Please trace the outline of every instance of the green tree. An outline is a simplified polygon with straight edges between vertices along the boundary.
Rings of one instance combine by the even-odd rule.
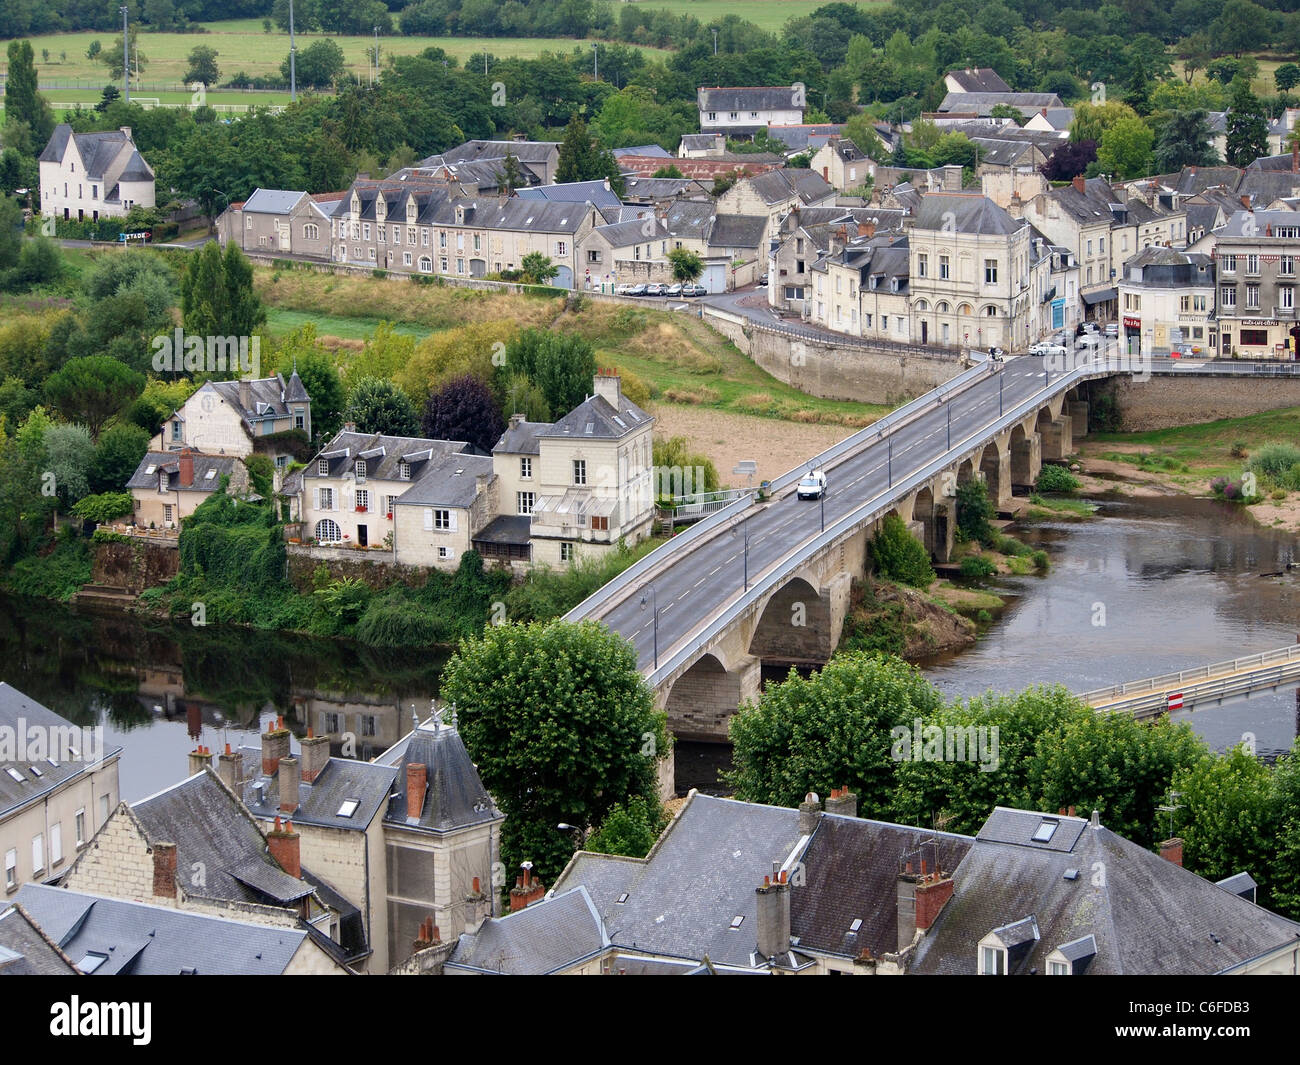
[[[558,267],[543,252],[535,251],[525,254],[521,262],[520,270],[526,282],[532,284],[544,284],[553,279],[559,272]]]
[[[138,49],[138,23],[131,23],[128,30],[129,54],[129,67],[133,80],[138,80],[149,61],[148,57]],[[106,65],[110,72],[119,73],[124,69],[122,36],[117,34],[110,45],[98,53],[99,60]]]
[[[1268,154],[1268,126],[1260,100],[1251,92],[1249,80],[1239,76],[1233,83],[1233,95],[1227,118],[1226,161],[1231,166],[1245,167],[1256,159]]]
[[[604,822],[613,807],[640,798],[657,817],[656,759],[668,750],[663,714],[655,712],[652,694],[639,673],[635,651],[624,638],[597,624],[554,622],[521,625],[510,623],[488,627],[481,638],[464,640],[444,671],[440,694],[457,709],[461,733],[483,781],[507,817],[502,829],[502,851],[508,868],[531,859],[544,881],[550,882],[572,855],[572,841],[555,826],[563,822],[583,828]]]
[[[513,152],[507,149],[499,176],[501,188],[506,195],[512,194],[515,190],[526,183],[517,159]]]
[[[741,800],[795,807],[809,791],[825,796],[832,787],[847,786],[858,794],[861,816],[888,818],[891,814],[895,765],[893,728],[910,727],[914,718],[936,714],[944,703],[938,692],[916,669],[897,658],[857,652],[837,655],[820,671],[805,679],[792,669],[786,681],[768,685],[756,703],[746,703],[733,716],[730,727],[735,770],[726,776]]]
[[[219,80],[220,71],[217,61],[219,53],[211,47],[200,45],[193,48],[188,55],[188,66],[183,80],[188,84],[198,82],[208,86],[215,84]]]
[[[672,267],[674,279],[679,282],[686,283],[693,283],[703,273],[704,265],[699,256],[694,252],[685,248],[675,248],[668,252],[668,258]]]
[[[989,497],[987,486],[984,481],[973,478],[958,486],[956,498],[957,524],[958,530],[967,540],[979,543],[990,544],[993,538],[993,531],[990,523],[996,512],[993,504]]]
[[[323,89],[331,87],[346,71],[346,61],[343,51],[335,41],[329,38],[315,41],[297,53],[295,71],[298,86]],[[281,65],[281,75],[286,83],[290,78],[290,61],[287,55]]]
[[[1100,141],[1105,132],[1118,121],[1129,118],[1137,118],[1136,112],[1125,103],[1117,101],[1108,101],[1100,104],[1080,103],[1075,110],[1075,115],[1069,130],[1070,142],[1091,141]]]
[[[52,111],[48,103],[39,93],[32,46],[29,41],[9,41],[7,50],[8,64],[5,86],[5,123],[24,123],[40,150],[53,132],[54,123]]]
[[[397,332],[390,322],[382,321],[365,341],[362,351],[356,354],[349,362],[344,373],[344,383],[348,386],[367,377],[396,381],[402,369],[409,364],[416,349],[416,338],[409,334]]]
[[[1237,56],[1266,47],[1271,42],[1273,13],[1250,0],[1226,0],[1219,16],[1209,27],[1209,32],[1219,51],[1231,52]]]
[[[882,162],[888,158],[888,154],[878,133],[875,128],[875,119],[865,113],[856,113],[851,115],[845,124],[844,137],[849,140],[868,158]]]
[[[1001,119],[1005,118],[1010,119],[1018,126],[1024,126],[1027,120],[1020,108],[1007,104],[997,104],[990,110],[990,116],[995,119]]]
[[[1279,92],[1286,93],[1300,84],[1300,66],[1293,62],[1282,63],[1275,71],[1274,76],[1275,83]]]
[[[715,464],[705,453],[690,451],[690,439],[684,436],[663,437],[656,436],[652,443],[652,464],[654,468],[656,482],[654,489],[656,496],[681,496],[719,491],[720,481]]]
[[[870,556],[877,574],[883,579],[921,588],[928,588],[935,578],[935,573],[924,545],[911,533],[898,515],[891,513],[883,520],[879,529],[869,544]]]
[[[48,472],[52,474],[61,509],[65,511],[90,492],[91,470],[95,455],[95,446],[88,431],[84,426],[58,423],[45,431],[44,440],[48,464]]]
[[[409,397],[390,381],[373,377],[361,378],[351,392],[345,414],[346,421],[355,422],[359,431],[395,436],[416,436],[419,430],[419,417]]]
[[[658,179],[681,179],[685,176],[675,164],[670,164],[660,168],[653,173],[652,177]]]
[[[1154,134],[1148,125],[1140,119],[1136,118],[1121,118],[1106,130],[1098,146],[1098,162],[1105,171],[1123,178],[1133,178],[1150,173],[1152,162],[1152,149]]]
[[[180,282],[183,323],[186,332],[198,336],[227,336],[250,337],[266,320],[266,311],[253,287],[251,263],[236,244],[228,243],[223,253],[217,241],[211,241],[188,260]]]
[[[345,404],[345,393],[342,382],[330,354],[322,350],[309,350],[297,359],[297,370],[311,401],[312,426],[322,440],[328,440],[338,432],[342,423],[342,414]],[[304,328],[314,330],[313,326],[308,325]]]
[[[1149,114],[1151,109],[1150,92],[1150,84],[1143,64],[1140,58],[1134,62],[1131,76],[1124,97],[1124,103],[1133,109],[1137,115],[1142,116]]]
[[[8,563],[27,553],[44,533],[55,500],[42,494],[43,475],[49,467],[43,437],[53,423],[43,408],[38,407],[31,411],[13,437],[0,433],[0,562]]]
[[[85,425],[94,439],[98,439],[101,430],[107,422],[125,409],[144,389],[145,377],[111,356],[98,355],[71,359],[45,382],[45,397],[66,419]]]
[[[648,854],[663,827],[662,820],[644,796],[635,796],[626,804],[617,804],[613,806],[600,826],[585,842],[583,849],[591,852],[642,858]]]
[[[504,370],[507,376],[521,376],[532,382],[542,391],[553,417],[561,417],[582,402],[590,392],[596,369],[594,350],[589,342],[580,337],[563,335],[536,329],[528,329],[519,333],[506,345]]]
[[[121,490],[132,475],[147,451],[150,433],[137,425],[122,421],[104,430],[99,437],[90,471],[90,487],[92,492],[101,493]]]
[[[1158,173],[1176,173],[1186,166],[1212,166],[1220,162],[1211,142],[1212,134],[1204,111],[1173,111],[1163,126],[1153,152],[1153,165]]]
[[[601,147],[593,138],[587,125],[580,115],[574,113],[568,124],[560,146],[556,177],[556,181],[562,183],[609,178],[611,190],[621,196],[625,191],[625,185],[617,161],[609,150]]]

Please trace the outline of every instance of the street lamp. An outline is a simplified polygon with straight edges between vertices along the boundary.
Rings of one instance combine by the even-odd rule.
[[[296,42],[294,22],[293,0],[289,0],[289,28],[291,45],[290,54],[291,101],[296,102]]]
[[[652,624],[654,668],[658,669],[658,651],[657,628],[658,614],[656,588],[652,585],[648,585],[649,600],[652,610]],[[640,600],[640,608],[644,609],[647,604],[647,598],[644,593]]]
[[[572,831],[576,833],[575,842],[575,850],[581,850],[584,840],[583,834],[585,830],[580,826],[562,822],[557,824],[557,829],[563,831]]]
[[[743,564],[744,580],[744,590],[748,591],[748,562],[749,540],[749,532],[746,524],[743,521],[739,526],[744,538]],[[733,537],[736,535],[737,527],[733,526],[731,532]]]

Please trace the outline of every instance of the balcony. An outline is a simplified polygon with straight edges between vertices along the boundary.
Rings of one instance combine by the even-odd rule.
[[[1293,319],[1297,316],[1295,307],[1275,307],[1273,310],[1273,317],[1280,319]]]

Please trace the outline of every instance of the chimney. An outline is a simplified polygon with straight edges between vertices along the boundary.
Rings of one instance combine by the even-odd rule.
[[[153,870],[153,897],[158,898],[176,899],[177,894],[176,877],[177,863],[176,844],[169,842],[156,842],[152,848]]]
[[[540,880],[532,876],[533,865],[529,860],[522,863],[522,874],[518,877],[515,888],[511,889],[509,903],[511,913],[520,910],[545,896],[545,888]]]
[[[286,873],[296,879],[300,879],[302,874],[301,868],[300,837],[293,828],[292,821],[288,820],[282,823],[277,815],[273,830],[267,834],[268,847],[271,856]]]
[[[765,876],[763,885],[757,888],[757,951],[764,958],[770,959],[788,952],[790,948],[791,926],[791,909],[790,888],[786,873],[782,872],[778,880]]]
[[[122,126],[119,127],[121,134],[122,132],[128,141],[133,141],[132,130],[131,126]]]
[[[356,433],[356,422],[348,421],[343,424],[343,430],[350,433]]]
[[[1183,854],[1184,840],[1178,837],[1174,837],[1158,844],[1160,857],[1181,867],[1183,863]]]
[[[241,410],[246,411],[251,410],[251,398],[250,385],[247,379],[241,378],[238,383],[238,393]]]
[[[286,756],[279,759],[278,770],[278,784],[280,800],[280,811],[289,815],[297,810],[299,803],[299,786],[301,778],[299,759],[291,756]]]
[[[825,812],[829,814],[836,814],[849,817],[857,817],[857,809],[858,797],[846,787],[833,789],[825,805]]]
[[[194,482],[194,469],[193,454],[190,448],[186,447],[181,452],[178,459],[178,483],[183,486],[192,486]]]
[[[1295,139],[1292,145],[1292,155],[1291,170],[1293,173],[1300,172],[1300,139]]]
[[[954,893],[954,883],[950,875],[937,871],[916,886],[914,902],[915,931],[925,932],[933,926],[941,910]]]
[[[1240,201],[1244,209],[1248,211],[1251,209],[1250,199],[1249,195],[1244,194],[1240,196]]]
[[[210,767],[212,760],[212,755],[209,749],[203,746],[199,746],[189,753],[189,775],[192,776],[203,771],[204,768]]]
[[[328,736],[315,737],[310,727],[307,737],[301,741],[301,778],[304,783],[312,784],[325,767],[330,757],[330,748]]]
[[[1047,117],[1047,109],[1044,105],[1040,111],[1041,116],[1045,118]]]
[[[857,228],[859,237],[870,237],[874,236],[875,230],[875,223],[871,221],[859,223]]]
[[[1072,183],[1075,190],[1081,194],[1086,194],[1086,183],[1083,175],[1077,175],[1072,179]]]
[[[621,393],[621,383],[619,375],[614,370],[598,370],[594,380],[594,394],[605,398],[616,410],[620,409]]]
[[[262,774],[268,777],[274,776],[278,770],[279,760],[290,755],[290,733],[283,723],[283,716],[276,718],[276,724],[262,734]]]
[[[915,938],[917,927],[917,885],[923,879],[913,872],[912,863],[908,862],[897,878],[897,929],[896,950],[902,951],[909,947]]]
[[[418,819],[422,813],[426,791],[428,768],[425,764],[411,761],[407,764],[406,777],[406,793],[407,817]]]
[[[806,796],[804,802],[799,805],[798,810],[799,814],[798,827],[801,836],[811,835],[815,829],[820,818],[822,810],[822,804],[816,793],[809,792]]]
[[[466,923],[465,932],[471,934],[476,933],[491,913],[491,901],[487,893],[482,890],[480,877],[474,877],[472,881],[472,890],[466,897]]]
[[[526,419],[523,413],[515,413],[511,415],[509,422],[509,426],[511,429],[516,428]]]
[[[218,757],[217,764],[217,776],[233,791],[237,791],[240,775],[240,767],[241,759],[239,755],[232,753],[230,745],[228,742],[225,746],[225,752]]]

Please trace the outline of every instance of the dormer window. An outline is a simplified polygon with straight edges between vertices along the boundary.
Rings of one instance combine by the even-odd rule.
[[[1005,950],[987,946],[981,948],[979,972],[980,975],[1007,975],[1006,954]]]
[[[1031,838],[1035,842],[1045,843],[1050,842],[1059,824],[1059,820],[1044,818]]]
[[[403,480],[409,480],[411,476],[411,468],[410,463],[405,460],[400,461],[398,466],[399,478]]]
[[[1049,961],[1047,964],[1047,975],[1062,976],[1067,975],[1071,975],[1070,967],[1067,963],[1058,961]]]
[[[318,476],[325,477],[329,476],[329,460],[322,458],[317,461],[317,472]]]
[[[354,469],[355,476],[358,481],[365,481],[367,474],[367,465],[365,459],[359,459],[355,461]]]

